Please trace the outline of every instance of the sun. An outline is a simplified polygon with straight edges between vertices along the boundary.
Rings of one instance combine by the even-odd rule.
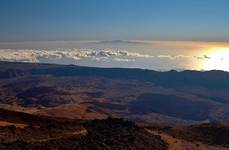
[[[215,48],[210,48],[208,52],[204,56],[203,69],[206,70],[220,70],[229,71],[229,47],[213,47]]]

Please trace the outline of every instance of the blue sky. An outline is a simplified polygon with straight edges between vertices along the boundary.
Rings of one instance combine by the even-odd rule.
[[[214,41],[223,41],[229,42],[229,8],[229,0],[0,0],[0,41],[38,41],[61,40],[110,40],[115,39],[138,40],[191,40]]]

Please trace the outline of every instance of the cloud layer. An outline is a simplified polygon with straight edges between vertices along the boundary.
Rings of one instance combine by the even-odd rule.
[[[47,59],[71,59],[78,60],[86,58],[89,58],[97,60],[104,59],[109,59],[107,58],[113,59],[119,61],[127,61],[132,60],[136,58],[153,58],[154,56],[142,54],[121,50],[117,51],[111,50],[103,50],[83,49],[65,49],[45,50],[25,49],[0,49],[0,60],[3,61],[12,61],[33,62],[40,62],[40,59],[44,58]]]
[[[171,60],[182,59],[186,59],[193,58],[198,60],[199,59],[209,59],[209,58],[205,56],[201,57],[192,56],[180,55],[173,56],[169,55],[157,55],[155,56],[146,54],[142,54],[134,52],[130,52],[125,50],[105,50],[83,49],[56,49],[48,50],[28,49],[0,49],[0,61],[10,61],[31,62],[40,62],[41,59],[45,59],[56,60],[66,59],[79,60],[88,58],[89,59],[97,60],[97,61],[110,59],[116,61],[121,61],[126,62],[135,61],[135,59],[166,59]]]

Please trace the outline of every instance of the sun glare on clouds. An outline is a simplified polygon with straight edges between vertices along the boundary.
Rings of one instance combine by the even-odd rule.
[[[212,47],[214,48],[210,48],[207,54],[206,53],[204,57],[207,59],[204,60],[203,67],[204,70],[220,70],[229,71],[229,47]]]

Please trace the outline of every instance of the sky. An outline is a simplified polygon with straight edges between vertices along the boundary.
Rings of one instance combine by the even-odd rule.
[[[159,70],[169,70],[173,69],[180,70],[220,70],[229,71],[229,8],[229,0],[0,0],[0,61],[9,61],[41,63],[74,64],[84,66],[137,68]]]
[[[115,39],[130,40],[172,40],[205,41],[229,42],[229,8],[229,0],[0,0],[0,42],[38,41],[62,41],[85,40],[111,40]]]

